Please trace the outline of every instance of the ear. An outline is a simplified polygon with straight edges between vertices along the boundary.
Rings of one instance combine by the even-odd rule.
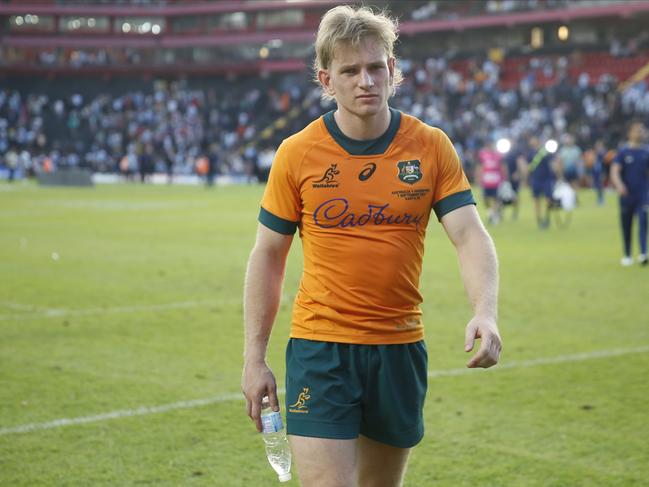
[[[335,91],[333,88],[331,81],[331,77],[328,71],[322,69],[318,71],[318,79],[323,88],[328,95],[333,96],[335,95]]]
[[[391,86],[394,81],[394,76],[396,64],[396,58],[394,57],[389,57],[387,61],[388,70],[389,74],[389,79]]]

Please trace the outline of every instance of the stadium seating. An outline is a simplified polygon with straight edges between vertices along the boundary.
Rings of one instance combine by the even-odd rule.
[[[276,146],[285,137],[332,107],[320,102],[318,89],[305,74],[284,74],[266,78],[244,77],[231,81],[220,78],[195,78],[183,83],[166,84],[127,78],[103,83],[75,83],[74,87],[64,79],[48,82],[46,91],[41,81],[23,85],[22,90],[3,90],[0,95],[0,153],[16,150],[26,171],[38,172],[46,156],[57,166],[86,166],[100,172],[118,172],[119,161],[130,151],[139,155],[147,143],[153,144],[156,171],[164,173],[167,159],[171,158],[176,173],[187,174],[194,172],[196,159],[205,155],[210,144],[216,142],[222,154],[220,172],[254,171],[260,146]],[[616,57],[606,52],[592,52],[564,57],[554,55],[507,57],[500,66],[478,63],[474,60],[460,60],[448,63],[441,59],[401,62],[406,71],[406,80],[392,103],[447,131],[458,146],[468,165],[472,165],[473,152],[483,141],[498,134],[518,138],[532,132],[555,136],[562,130],[572,130],[582,146],[591,146],[595,139],[605,134],[616,136],[627,118],[637,115],[647,117],[646,84],[636,84],[635,103],[626,102],[627,113],[609,113],[611,104],[604,102],[608,92],[619,99],[624,95],[614,92],[618,80],[625,80],[649,61],[649,53],[645,51],[631,57]],[[530,125],[529,114],[544,100],[555,99],[562,90],[579,93],[580,97],[566,97],[570,114],[538,110],[539,117]],[[608,109],[596,119],[589,115],[585,101]],[[531,80],[530,92],[526,93],[521,84],[524,77]],[[588,86],[579,85],[581,73],[588,73]],[[610,90],[596,90],[600,83],[613,83]],[[568,76],[561,85],[561,72]],[[448,73],[456,73],[455,82]]]

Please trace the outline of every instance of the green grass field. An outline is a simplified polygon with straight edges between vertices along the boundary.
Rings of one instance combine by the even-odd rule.
[[[0,186],[0,486],[273,486],[277,478],[265,459],[262,441],[244,413],[244,403],[239,391],[242,349],[242,285],[247,256],[253,243],[262,187],[148,187],[123,185],[90,189],[41,188],[28,184]],[[422,286],[432,376],[425,410],[426,438],[413,452],[405,486],[649,486],[649,268],[621,268],[616,199],[609,195],[606,207],[596,207],[591,192],[581,194],[581,203],[568,230],[537,231],[531,215],[531,197],[525,193],[521,218],[491,229],[501,260],[501,331],[505,346],[500,365],[488,371],[463,370],[468,357],[463,351],[463,329],[470,315],[453,250],[439,224],[430,221]],[[283,388],[283,357],[291,305],[301,272],[300,247],[297,238],[290,257],[283,302],[270,345],[269,360]]]

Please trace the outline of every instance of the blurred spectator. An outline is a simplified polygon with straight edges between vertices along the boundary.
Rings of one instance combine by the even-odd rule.
[[[493,141],[488,141],[486,145],[479,151],[478,156],[480,163],[479,170],[479,180],[488,214],[488,222],[495,225],[501,221],[500,202],[498,198],[498,189],[505,179],[504,176],[504,169],[502,166],[502,154],[497,151]]]
[[[620,217],[623,239],[624,254],[621,260],[622,266],[629,266],[633,264],[632,251],[632,232],[634,219],[638,220],[639,225],[638,234],[639,242],[638,263],[644,266],[649,265],[649,259],[647,253],[648,217],[649,151],[644,145],[645,137],[645,128],[642,122],[632,121],[629,125],[627,133],[627,140],[616,156],[611,168],[611,178],[614,186],[619,195]]]
[[[557,163],[561,177],[564,179],[576,190],[577,184],[584,176],[584,166],[581,149],[575,143],[575,138],[569,134],[563,135],[563,143],[557,155]]]
[[[553,202],[553,191],[556,178],[552,165],[554,154],[548,151],[542,144],[538,137],[534,136],[530,138],[529,146],[531,150],[528,157],[529,165],[530,185],[535,203],[535,211],[537,223],[540,229],[545,229],[549,227],[550,221],[550,209]]]
[[[259,155],[259,178],[261,182],[266,182],[268,179],[268,177],[273,160],[275,156],[275,150],[272,146],[268,146],[263,149]]]
[[[513,207],[512,217],[515,221],[518,217],[520,206],[520,201],[519,194],[522,183],[527,180],[527,154],[530,148],[526,147],[526,142],[518,142],[510,148],[505,158],[505,166],[508,178],[513,194],[509,204]]]
[[[14,182],[16,170],[18,166],[18,154],[11,147],[6,154],[5,159],[8,170],[8,178],[9,182]]]
[[[208,158],[207,181],[207,186],[212,186],[214,183],[214,177],[218,174],[219,170],[220,162],[220,149],[217,143],[211,143]]]

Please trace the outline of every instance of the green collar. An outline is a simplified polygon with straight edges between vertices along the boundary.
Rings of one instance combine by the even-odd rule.
[[[324,122],[329,132],[336,142],[347,152],[351,155],[379,155],[384,153],[388,148],[395,136],[399,128],[401,119],[401,112],[392,108],[389,108],[391,116],[390,122],[386,131],[379,138],[368,140],[358,140],[352,139],[347,136],[341,131],[336,122],[334,116],[334,109],[323,116]]]

